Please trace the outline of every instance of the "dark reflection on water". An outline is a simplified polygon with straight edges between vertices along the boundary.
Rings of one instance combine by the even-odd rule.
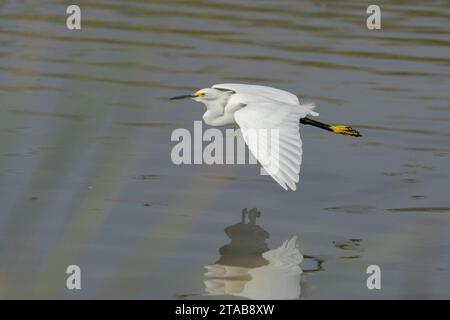
[[[250,231],[224,248],[215,264],[255,270],[270,270],[270,253],[291,240],[287,235],[300,234],[302,251],[316,253],[321,266],[304,267],[310,258],[302,261],[302,280],[308,270],[326,270],[308,273],[308,288],[301,287],[302,298],[374,298],[374,293],[365,289],[366,266],[377,263],[383,269],[383,289],[376,297],[389,298],[447,298],[450,292],[448,215],[450,82],[450,1],[382,1],[382,31],[368,31],[365,25],[367,1],[264,1],[117,0],[77,1],[82,9],[82,31],[73,32],[65,29],[65,1],[3,0],[0,5],[0,298],[173,298],[177,292],[204,292],[203,265],[210,265],[226,240],[221,228],[236,222],[232,213],[251,204],[264,212],[264,223],[271,237],[249,240]],[[282,88],[317,102],[317,110],[324,122],[349,123],[363,131],[365,137],[357,141],[302,127],[304,155],[298,192],[285,193],[268,177],[259,175],[257,166],[174,166],[170,159],[172,129],[191,128],[194,120],[200,120],[204,107],[189,102],[173,105],[166,98],[221,82],[247,82]],[[71,292],[65,289],[66,266],[77,263],[83,270],[83,291]],[[346,252],[333,244],[363,238],[364,252]],[[292,298],[300,288],[286,286],[284,292],[279,281],[280,291]],[[257,286],[256,292],[239,291],[247,296],[264,295],[264,286]],[[256,231],[259,225],[246,223],[241,227]]]
[[[304,258],[298,248],[297,237],[293,236],[276,248],[270,250],[266,242],[270,236],[268,232],[255,222],[262,214],[255,208],[249,210],[243,209],[241,222],[228,227],[224,230],[231,242],[219,249],[220,257],[214,264],[206,265],[205,282],[205,290],[208,295],[232,295],[255,299],[295,299],[300,297],[301,291],[301,275],[303,271],[300,266]],[[321,263],[308,255],[310,262],[308,264],[309,272],[320,271]],[[311,268],[311,261],[316,262],[316,266]]]
[[[220,264],[232,266],[239,266],[251,268],[262,266],[268,264],[268,261],[261,256],[264,252],[270,250],[267,246],[266,241],[270,236],[268,232],[256,224],[256,220],[261,214],[256,208],[250,209],[252,210],[243,209],[242,214],[242,219],[240,223],[225,228],[224,231],[231,240],[231,242],[219,249],[220,259],[214,264]]]

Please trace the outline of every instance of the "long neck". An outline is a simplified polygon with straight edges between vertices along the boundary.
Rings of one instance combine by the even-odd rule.
[[[216,113],[210,110],[207,110],[203,116],[203,119],[206,124],[213,126],[221,126],[235,123],[234,116],[233,114],[225,113],[227,114]]]
[[[224,96],[223,98],[212,101],[202,101],[206,106],[207,110],[203,116],[205,123],[212,126],[222,126],[228,124],[235,123],[233,114],[229,114],[225,113],[225,107],[229,98],[228,96]]]

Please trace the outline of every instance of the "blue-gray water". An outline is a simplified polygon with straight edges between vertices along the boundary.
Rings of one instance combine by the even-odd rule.
[[[450,185],[450,5],[448,1],[381,1],[382,29],[374,32],[366,28],[366,8],[372,1],[189,1],[147,1],[113,0],[77,1],[82,11],[82,31],[66,30],[66,1],[0,0],[0,298],[228,298],[269,296],[308,299],[339,298],[450,298]],[[362,138],[340,136],[310,127],[301,127],[304,155],[298,191],[286,192],[267,176],[260,176],[258,166],[174,166],[170,159],[172,131],[176,128],[193,129],[193,121],[201,119],[205,107],[192,101],[172,102],[166,98],[223,82],[255,83],[284,89],[316,102],[323,122],[348,123],[362,132]],[[269,273],[274,281],[281,277],[277,286],[256,283],[249,270],[269,265],[262,253],[275,249],[294,236],[298,236],[298,248],[303,256],[300,277],[296,268]],[[211,295],[206,265],[242,265],[240,283],[220,292],[230,295]],[[82,267],[82,290],[66,290],[66,267],[73,264]],[[381,266],[382,290],[366,289],[366,267],[373,264]],[[249,226],[241,222],[243,208],[257,208],[261,215]],[[287,271],[292,272],[292,281],[283,286]],[[253,290],[242,289],[251,282]]]

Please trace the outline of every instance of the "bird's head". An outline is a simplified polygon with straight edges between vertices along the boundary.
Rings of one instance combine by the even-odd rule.
[[[201,89],[196,92],[192,94],[177,96],[170,98],[171,100],[175,100],[187,98],[191,98],[196,101],[198,102],[202,102],[213,101],[221,99],[226,93],[220,90],[212,88],[203,88],[205,89]]]

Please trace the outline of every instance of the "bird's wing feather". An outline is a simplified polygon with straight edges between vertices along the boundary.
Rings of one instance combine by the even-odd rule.
[[[289,188],[295,191],[299,177],[300,167],[302,159],[302,143],[299,131],[299,119],[307,115],[312,111],[301,106],[283,104],[267,101],[256,101],[258,102],[249,103],[243,108],[234,114],[235,120],[241,129],[245,141],[254,157],[258,160],[263,167],[273,178],[278,183],[286,190]]]
[[[236,84],[224,83],[222,84],[216,84],[212,86],[212,88],[221,89],[231,90],[239,94],[246,94],[255,96],[260,97],[264,97],[268,99],[295,105],[299,105],[300,103],[297,96],[289,92],[271,87],[256,85],[240,84]]]

